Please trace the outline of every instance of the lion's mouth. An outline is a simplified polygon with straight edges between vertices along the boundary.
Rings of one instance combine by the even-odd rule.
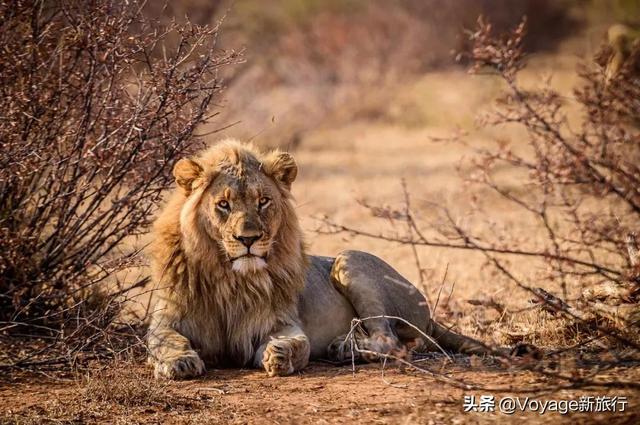
[[[266,255],[263,256],[254,254],[252,253],[247,253],[245,254],[230,258],[230,262],[233,262],[239,259],[246,258],[255,258],[260,259],[266,262]]]
[[[239,273],[244,275],[257,272],[266,268],[267,264],[265,258],[263,257],[248,253],[239,257],[232,259],[232,270]]]

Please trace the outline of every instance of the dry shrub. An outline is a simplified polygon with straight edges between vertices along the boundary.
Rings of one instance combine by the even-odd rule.
[[[604,46],[604,63],[583,64],[578,72],[583,82],[575,90],[575,101],[582,113],[579,128],[574,128],[570,122],[567,101],[561,94],[547,86],[527,90],[518,83],[518,73],[525,66],[523,48],[524,22],[510,36],[494,37],[490,25],[480,20],[478,31],[471,36],[474,44],[471,54],[475,72],[495,71],[507,85],[509,91],[498,100],[497,109],[483,118],[484,125],[515,124],[526,131],[527,150],[505,140],[499,141],[497,149],[481,150],[474,162],[470,179],[488,188],[512,206],[530,217],[537,233],[544,236],[538,247],[515,241],[507,235],[479,236],[457,226],[447,227],[455,240],[473,245],[476,249],[497,253],[501,250],[541,258],[546,266],[546,274],[537,277],[549,282],[558,282],[562,290],[559,297],[535,288],[532,298],[550,312],[561,312],[583,323],[590,323],[593,329],[605,332],[609,325],[620,332],[612,335],[618,342],[629,343],[637,339],[637,331],[624,335],[638,325],[638,302],[640,294],[640,264],[635,237],[640,216],[640,101],[639,59],[640,46],[636,43],[615,75],[607,74],[607,63],[615,59],[615,46]],[[514,168],[523,178],[520,191],[496,177],[496,170],[501,167]],[[488,260],[517,285],[530,290],[530,285],[516,277],[500,259],[489,254]],[[573,305],[567,304],[570,284],[578,285],[580,297]]]
[[[134,287],[145,284],[145,279],[129,282],[106,294],[101,292],[101,284],[116,273],[139,262],[136,249],[124,249],[122,243],[146,232],[163,190],[172,182],[171,168],[176,159],[200,145],[195,130],[212,116],[208,108],[221,89],[217,76],[218,68],[235,61],[236,54],[216,50],[217,29],[188,23],[160,25],[142,16],[139,2],[65,0],[60,2],[22,0],[1,2],[0,44],[2,48],[0,76],[0,231],[3,246],[0,255],[0,330],[3,335],[39,335],[46,340],[42,353],[63,341],[76,344],[65,353],[89,350],[101,338],[95,335],[114,321],[121,309],[121,299]],[[21,365],[29,356],[1,366]]]

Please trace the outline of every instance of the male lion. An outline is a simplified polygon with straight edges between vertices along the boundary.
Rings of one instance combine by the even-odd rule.
[[[422,335],[418,328],[444,348],[461,352],[482,354],[490,351],[481,343],[449,331],[430,319],[425,299],[415,287],[382,260],[364,252],[346,251],[334,258],[307,256],[296,213],[292,204],[291,185],[297,174],[297,167],[291,155],[276,151],[265,154],[231,139],[215,145],[195,158],[179,160],[174,169],[177,189],[155,222],[152,251],[154,274],[158,297],[150,324],[148,343],[156,377],[181,378],[193,377],[205,373],[205,364],[264,367],[270,376],[290,374],[305,367],[310,358],[344,361],[352,355],[350,343],[345,340],[354,317],[394,316],[403,318],[415,328],[400,320],[384,317],[367,319],[355,334],[357,348],[379,353],[404,352],[407,347],[419,350],[435,349],[436,345]],[[361,355],[355,350],[355,355],[364,360],[373,360],[375,355]]]

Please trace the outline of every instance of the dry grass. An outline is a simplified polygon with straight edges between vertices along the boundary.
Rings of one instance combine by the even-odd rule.
[[[202,379],[184,382],[174,382],[158,385],[151,381],[150,371],[139,366],[122,363],[113,366],[119,370],[96,369],[95,375],[75,383],[50,381],[43,378],[15,383],[11,392],[0,386],[0,423],[32,424],[109,423],[127,424],[142,423],[212,424],[219,423],[319,423],[371,422],[390,423],[469,423],[509,423],[523,420],[521,415],[508,416],[495,413],[462,413],[462,396],[471,393],[432,380],[416,370],[390,367],[381,375],[380,365],[358,366],[354,376],[350,368],[313,364],[302,375],[285,378],[268,378],[260,371],[214,370]],[[421,363],[470,384],[520,388],[547,384],[546,380],[530,372],[516,370],[501,372],[492,365],[473,358],[458,358],[452,363],[443,358],[433,358]],[[529,414],[529,419],[536,423],[589,423],[595,419],[629,423],[638,412],[638,406],[632,403],[638,393],[630,390],[583,389],[579,390],[552,390],[550,384],[541,399],[576,399],[583,395],[628,396],[631,403],[627,412],[595,415],[583,414],[566,416]],[[637,369],[612,369],[608,373],[611,380],[622,373],[630,379],[638,379]],[[122,384],[138,388],[127,392],[127,398],[115,397],[104,393],[123,389]],[[93,380],[117,380],[116,384],[92,383]],[[155,384],[159,395],[149,394]],[[140,397],[132,402],[127,399],[134,394]],[[498,397],[507,393],[493,393]]]
[[[131,373],[133,369],[132,364],[123,363],[116,366],[103,367],[99,370],[92,370],[83,377],[80,391],[84,402],[111,405],[116,405],[127,408],[146,406],[154,406],[166,404],[170,404],[171,400],[169,396],[167,383],[157,382],[146,375],[141,376]],[[180,400],[172,400],[175,402]]]
[[[1,423],[16,423],[33,424],[46,422],[55,423],[82,423],[86,422],[99,423],[140,423],[136,416],[157,412],[171,412],[176,415],[182,415],[211,405],[211,397],[205,393],[193,395],[178,394],[169,382],[157,382],[148,370],[141,370],[137,364],[124,362],[95,363],[88,373],[74,378],[71,382],[63,381],[58,384],[49,383],[50,396],[42,402],[30,403],[34,400],[28,396],[24,401],[26,405],[22,407],[11,406],[0,418]]]

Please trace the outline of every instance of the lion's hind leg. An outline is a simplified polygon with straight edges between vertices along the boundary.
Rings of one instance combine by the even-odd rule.
[[[398,340],[395,336],[386,334],[380,334],[370,337],[361,329],[356,329],[350,333],[336,337],[329,345],[327,349],[327,361],[338,363],[344,363],[353,361],[358,362],[373,362],[378,360],[387,355],[394,357],[403,358],[407,357],[407,353],[406,349]]]
[[[421,338],[421,332],[428,330],[429,320],[429,312],[425,299],[415,287],[384,261],[368,253],[357,251],[345,251],[337,256],[331,271],[331,279],[333,284],[344,297],[352,304],[364,329],[353,334],[351,340],[355,340],[360,350],[361,360],[371,360],[380,356],[367,355],[367,351],[400,356],[406,356],[407,352],[406,344],[415,345],[415,340]],[[351,358],[350,342],[341,343],[338,337],[328,348],[336,361],[347,353],[347,357]]]

